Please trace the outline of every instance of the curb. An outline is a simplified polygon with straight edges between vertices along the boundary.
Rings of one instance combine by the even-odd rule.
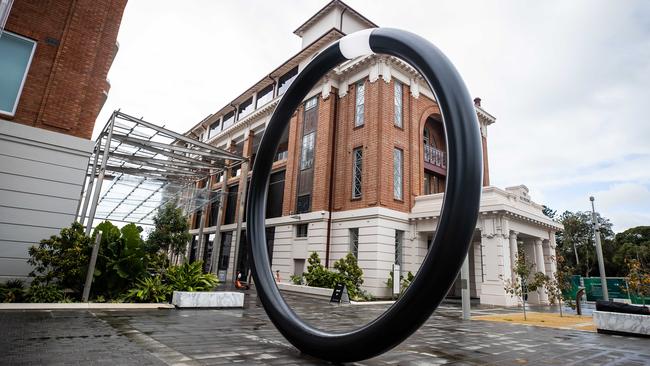
[[[175,309],[174,305],[163,303],[4,303],[0,305],[0,311],[7,310],[88,310],[92,309],[113,310],[117,310],[156,309]]]

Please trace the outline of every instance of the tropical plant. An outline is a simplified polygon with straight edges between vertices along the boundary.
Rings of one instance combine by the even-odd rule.
[[[22,302],[24,299],[24,282],[20,280],[16,279],[14,280],[10,280],[3,284],[0,284],[0,302],[10,303],[17,302]]]
[[[28,289],[26,297],[29,302],[36,303],[52,303],[64,301],[66,298],[64,291],[55,284],[32,284]]]
[[[142,228],[131,223],[119,229],[107,220],[98,225],[93,236],[93,240],[98,231],[103,232],[94,273],[94,279],[92,289],[93,294],[113,298],[119,296],[129,289],[134,281],[146,273],[150,257],[157,254],[148,254],[145,250],[145,244],[141,237]]]
[[[181,209],[176,207],[176,202],[170,202],[161,209],[157,213],[153,219],[154,223],[154,229],[149,235],[147,242],[149,252],[156,252],[160,250],[166,251],[170,250],[175,254],[180,254],[184,252],[187,243],[191,238],[189,231],[189,225],[187,217],[183,213]]]
[[[63,228],[58,236],[54,235],[47,239],[42,240],[38,246],[32,246],[29,250],[30,259],[28,261],[35,269],[29,274],[34,278],[32,283],[36,285],[44,285],[55,284],[61,288],[71,290],[73,294],[80,296],[85,280],[89,256],[92,246],[92,239],[85,235],[83,226],[76,221],[68,228]]]
[[[127,300],[132,300],[138,302],[155,302],[153,303],[167,302],[173,290],[169,285],[165,284],[160,276],[144,277],[136,282],[136,286],[128,292],[125,298]]]
[[[190,263],[185,263],[178,266],[173,266],[168,269],[165,275],[166,282],[167,282],[173,291],[211,291],[218,283],[218,279],[213,273],[203,273],[203,261],[197,261]]]

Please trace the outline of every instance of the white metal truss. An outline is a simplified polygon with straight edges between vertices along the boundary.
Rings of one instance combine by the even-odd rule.
[[[210,184],[204,184],[205,188],[197,188],[197,182],[208,180],[210,175],[219,173],[243,162],[245,158],[149,122],[131,116],[119,111],[114,111],[96,141],[94,150],[89,160],[86,183],[79,202],[78,219],[81,223],[86,223],[86,232],[90,233],[93,223],[97,219],[146,225],[151,225],[157,209],[172,201],[189,214],[214,201],[218,200],[220,196],[211,191]],[[102,182],[107,179],[111,180],[110,184],[102,189]]]

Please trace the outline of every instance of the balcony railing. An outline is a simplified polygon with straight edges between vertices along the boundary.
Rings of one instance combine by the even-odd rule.
[[[432,146],[424,144],[424,161],[433,165],[441,168],[446,169],[446,153]]]

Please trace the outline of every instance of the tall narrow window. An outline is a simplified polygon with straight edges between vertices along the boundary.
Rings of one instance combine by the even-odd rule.
[[[393,179],[394,191],[394,198],[399,200],[403,199],[403,165],[403,150],[396,148],[394,150],[394,167],[393,171],[394,175]]]
[[[35,41],[4,31],[3,33],[0,27],[0,112],[13,116],[15,113],[22,90],[31,62],[36,45]]]
[[[350,253],[354,254],[354,257],[358,259],[359,243],[359,229],[357,228],[353,228],[349,229],[350,249]]]
[[[314,152],[315,136],[315,132],[313,132],[303,136],[302,145],[300,165],[300,169],[303,170],[311,168],[313,165]]]
[[[403,96],[402,95],[403,87],[401,83],[395,80],[394,87],[394,122],[395,126],[399,127],[403,127],[402,114],[402,100]]]
[[[356,88],[355,111],[355,127],[358,127],[364,125],[364,114],[365,108],[364,104],[365,96],[365,86],[363,80],[357,84]]]
[[[403,258],[402,259],[403,253],[403,234],[404,232],[400,230],[395,230],[395,264],[402,266]]]
[[[363,157],[363,147],[360,147],[353,150],[353,175],[352,198],[360,198],[362,194],[362,179]]]

